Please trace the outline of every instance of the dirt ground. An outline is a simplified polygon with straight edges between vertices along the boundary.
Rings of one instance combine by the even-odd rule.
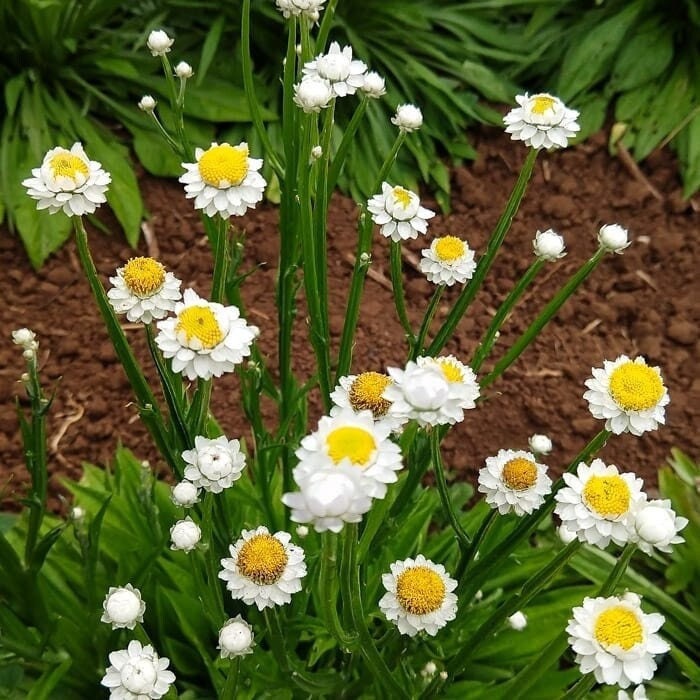
[[[486,400],[449,434],[445,447],[446,464],[463,478],[473,481],[485,458],[503,448],[524,448],[531,433],[546,432],[556,445],[547,462],[559,471],[601,426],[590,415],[582,395],[591,367],[622,354],[642,355],[661,368],[671,396],[665,428],[637,439],[628,435],[613,438],[600,455],[607,461],[642,475],[650,486],[673,446],[700,458],[700,379],[696,375],[700,347],[697,262],[700,257],[700,212],[681,198],[676,165],[668,150],[652,155],[642,167],[647,184],[635,178],[619,159],[609,156],[604,133],[575,149],[540,156],[530,189],[490,275],[448,349],[467,363],[497,306],[532,260],[532,239],[537,229],[554,228],[565,236],[569,254],[546,267],[506,325],[486,372],[567,278],[596,250],[596,230],[604,223],[619,223],[629,229],[634,243],[620,256],[610,255],[507,374],[488,390]],[[21,354],[9,339],[11,329],[26,325],[38,333],[44,380],[58,389],[50,424],[52,492],[58,494],[61,475],[79,476],[81,462],[106,463],[120,441],[157,466],[158,458],[136,417],[126,379],[118,365],[77,262],[72,241],[53,257],[38,274],[32,270],[17,239],[0,231],[1,358],[0,375],[0,492],[6,508],[21,496],[25,479],[13,397],[20,394]],[[465,238],[480,255],[525,158],[525,148],[498,131],[477,134],[478,160],[453,172],[453,211],[432,221],[427,239],[411,242],[406,248],[418,257],[433,235],[449,233]],[[142,177],[143,192],[163,263],[188,285],[206,294],[212,266],[201,223],[177,182]],[[277,210],[265,205],[241,219],[247,236],[244,270],[259,266],[245,281],[243,292],[248,320],[261,328],[260,348],[274,362],[276,338],[274,288],[278,243]],[[404,364],[406,351],[387,286],[371,278],[367,283],[353,365],[357,372]],[[356,233],[357,206],[348,197],[334,196],[330,218],[331,329],[336,342],[341,328]],[[237,379],[231,374],[215,385],[213,409],[231,438],[248,433],[239,403]],[[113,225],[114,236],[92,232],[90,245],[103,281],[133,254]],[[411,318],[417,326],[433,289],[408,259],[405,263],[406,290]],[[297,369],[302,378],[311,374],[312,360],[302,318],[295,336]],[[388,278],[388,244],[376,234],[372,270]],[[129,326],[128,335],[144,363],[148,359],[141,329]],[[437,318],[443,318],[459,290],[453,288],[445,295]]]

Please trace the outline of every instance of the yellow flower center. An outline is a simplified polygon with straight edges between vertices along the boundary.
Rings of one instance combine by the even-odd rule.
[[[510,488],[517,491],[523,491],[533,486],[537,480],[538,471],[535,463],[528,459],[521,457],[517,457],[508,461],[504,466],[501,477],[504,484]]]
[[[358,411],[365,410],[371,410],[375,419],[383,417],[387,412],[391,404],[391,402],[381,396],[386,388],[393,382],[387,375],[375,372],[365,372],[357,376],[351,385],[348,394],[350,403],[354,410]]]
[[[129,260],[123,268],[122,275],[124,282],[131,293],[140,298],[147,298],[153,295],[161,289],[165,281],[166,274],[163,265],[152,258],[146,257],[137,257]]]
[[[288,557],[283,544],[273,536],[269,534],[257,534],[244,543],[239,552],[237,562],[238,569],[242,575],[259,585],[268,585],[276,583],[282,576],[288,561]]]
[[[594,632],[595,638],[604,648],[619,647],[626,651],[643,641],[643,628],[636,614],[624,606],[616,606],[606,610],[599,615],[595,623]]]
[[[83,180],[88,178],[89,172],[89,168],[87,163],[79,157],[68,151],[62,151],[52,157],[50,163],[50,167],[54,177],[67,177],[77,183],[79,173]]]
[[[446,236],[439,239],[435,242],[434,251],[440,261],[447,263],[453,263],[464,255],[465,251],[465,245],[463,241],[456,237],[452,236]]]
[[[218,188],[225,188],[240,185],[248,174],[248,162],[249,148],[244,144],[235,147],[225,143],[220,145],[210,147],[199,159],[198,164],[199,171],[203,181],[208,185]]]
[[[205,306],[191,306],[182,310],[178,316],[178,322],[176,326],[176,333],[184,332],[188,342],[195,338],[199,340],[203,347],[209,349],[213,348],[220,343],[224,339],[224,335],[212,310]]]
[[[588,508],[606,519],[615,519],[625,514],[629,509],[631,495],[627,483],[618,475],[610,476],[591,476],[585,485],[583,491],[583,500]]]
[[[610,394],[617,405],[625,411],[643,411],[653,408],[663,396],[664,388],[662,381],[657,371],[646,365],[633,362],[627,362],[614,369],[610,376],[609,385]]]
[[[531,110],[534,114],[541,115],[553,108],[556,103],[556,99],[548,95],[537,95],[532,97]]]
[[[406,209],[410,205],[411,201],[411,192],[400,186],[397,186],[393,188],[392,192],[396,200],[401,204],[402,208]]]
[[[374,437],[365,429],[353,426],[348,426],[335,429],[327,435],[326,442],[329,456],[338,465],[342,460],[348,459],[355,465],[364,466],[369,460],[376,448]]]
[[[416,615],[424,615],[438,610],[445,600],[445,585],[439,574],[426,566],[415,566],[404,571],[398,576],[396,584],[396,598],[406,612]]]
[[[459,383],[463,381],[464,377],[462,369],[457,365],[448,359],[438,359],[437,361],[445,379],[449,382],[454,383]]]

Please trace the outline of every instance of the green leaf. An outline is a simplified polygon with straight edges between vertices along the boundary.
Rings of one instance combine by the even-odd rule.
[[[48,256],[62,246],[65,241],[70,237],[72,229],[70,218],[61,213],[52,216],[46,211],[37,211],[35,200],[25,197],[12,212],[16,228],[22,240],[32,266],[38,270],[42,265]]]
[[[49,700],[52,693],[70,668],[72,664],[72,658],[67,658],[59,665],[45,672],[33,685],[27,696],[27,700]]]
[[[672,33],[669,29],[659,28],[658,23],[654,20],[632,36],[622,47],[616,61],[610,80],[609,89],[616,91],[625,91],[633,89],[652,81],[661,75],[671,63],[674,54],[673,37]]]
[[[245,93],[243,89],[232,85],[229,81],[209,76],[205,85],[188,85],[185,100],[184,112],[188,116],[213,122],[251,122],[251,117]],[[279,117],[275,112],[262,108],[262,117],[266,120],[275,120]]]
[[[6,119],[10,118],[14,115],[20,96],[26,85],[26,73],[24,72],[14,76],[5,84],[4,93],[5,99]]]
[[[515,85],[483,64],[468,60],[462,62],[462,76],[464,81],[478,90],[486,99],[498,102],[508,103],[512,102],[517,91]]]
[[[133,136],[133,148],[140,162],[150,174],[161,177],[176,177],[182,174],[183,169],[181,165],[182,159],[164,141],[162,135],[154,131],[131,127],[130,130]]]
[[[197,68],[196,81],[195,85],[200,86],[203,82],[206,76],[212,61],[216,54],[226,22],[226,17],[223,13],[212,23],[210,28],[203,43],[199,62]]]

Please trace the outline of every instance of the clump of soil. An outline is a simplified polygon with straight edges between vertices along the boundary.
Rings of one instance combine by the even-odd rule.
[[[537,229],[554,228],[565,236],[569,253],[561,260],[546,266],[506,324],[492,357],[482,368],[487,371],[571,274],[595,251],[597,230],[604,223],[619,223],[629,229],[634,243],[621,255],[610,255],[508,373],[488,390],[485,400],[452,430],[445,444],[446,464],[462,478],[473,481],[485,458],[503,448],[524,448],[531,433],[546,432],[556,445],[547,462],[558,472],[602,426],[590,416],[582,396],[591,368],[621,354],[642,355],[661,368],[671,396],[666,427],[637,439],[628,435],[612,438],[600,456],[655,483],[655,472],[675,445],[697,457],[700,450],[700,380],[695,373],[699,351],[697,261],[699,254],[700,214],[681,199],[676,164],[667,150],[653,155],[643,166],[651,189],[608,154],[603,133],[579,147],[541,156],[526,198],[486,283],[447,349],[468,363],[497,307],[532,260],[532,240]],[[72,241],[52,258],[38,274],[32,271],[17,239],[4,231],[0,237],[0,256],[5,272],[0,280],[2,334],[0,379],[4,401],[0,409],[0,465],[5,507],[21,496],[26,478],[12,397],[22,393],[17,380],[23,369],[20,351],[8,341],[11,329],[26,325],[38,333],[44,379],[58,389],[50,423],[52,490],[58,494],[61,476],[78,477],[82,461],[106,464],[120,441],[157,467],[159,459],[135,414],[128,385],[114,354],[78,264]],[[405,284],[410,317],[417,328],[433,288],[414,265],[433,235],[453,234],[464,238],[481,255],[517,175],[526,150],[499,132],[478,134],[478,160],[454,171],[452,213],[434,218],[427,238],[406,245]],[[143,176],[141,182],[163,263],[189,286],[206,295],[211,273],[211,258],[200,221],[178,183]],[[243,285],[247,319],[261,328],[260,349],[273,363],[276,353],[276,318],[274,288],[279,237],[276,208],[265,205],[240,220],[246,234],[244,270],[255,269]],[[406,349],[388,288],[388,244],[376,235],[372,268],[380,280],[368,279],[352,367],[355,372],[404,365]],[[330,326],[336,343],[341,330],[356,235],[357,205],[348,198],[335,195],[329,220]],[[232,374],[215,383],[213,409],[230,437],[249,435],[240,405],[237,380]],[[92,232],[90,245],[103,281],[132,255],[112,221],[113,236]],[[302,316],[295,334],[297,371],[304,379],[312,373],[313,361]],[[142,329],[126,326],[139,358],[149,365]],[[453,287],[444,296],[436,319],[443,319],[459,291]],[[312,421],[321,414],[317,399],[312,401]]]

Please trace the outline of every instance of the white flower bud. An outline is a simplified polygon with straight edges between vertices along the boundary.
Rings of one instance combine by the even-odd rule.
[[[550,228],[545,231],[537,231],[533,244],[534,254],[538,257],[548,261],[552,261],[560,258],[566,255],[564,238]]]
[[[309,528],[305,525],[298,525],[296,528],[296,532],[297,536],[301,538],[305,538],[309,533]]]
[[[174,71],[177,78],[184,79],[188,79],[192,77],[194,73],[191,65],[184,61],[181,61],[176,65]]]
[[[550,453],[553,447],[552,441],[547,435],[541,434],[534,434],[528,439],[529,446],[532,452],[539,455],[546,455]]]
[[[252,653],[253,642],[254,638],[252,627],[239,615],[235,618],[229,619],[220,630],[218,647],[222,658],[230,658]]]
[[[152,113],[155,109],[157,102],[151,95],[144,95],[138,103],[138,107],[143,111],[148,113]]]
[[[424,666],[420,673],[422,677],[427,678],[434,676],[437,671],[437,666],[433,661],[429,661]]]
[[[333,91],[329,81],[316,76],[305,78],[299,83],[294,86],[294,103],[307,113],[318,112],[323,108],[327,107],[333,97]]]
[[[476,592],[474,595],[474,599],[477,601],[481,601],[483,598],[483,591],[480,589],[476,591]]]
[[[318,146],[314,146],[311,150],[311,155],[312,159],[317,160],[323,155],[323,150],[321,146],[317,145]]]
[[[371,254],[366,252],[362,252],[364,253],[361,253],[360,258],[361,263],[366,264],[370,263],[371,261]]]
[[[369,97],[377,99],[386,93],[385,83],[385,79],[376,72],[369,72],[364,75],[364,82],[360,89]]]
[[[21,328],[12,331],[12,335],[13,343],[19,345],[23,346],[25,349],[35,342],[35,333],[27,328]]]
[[[22,373],[20,377],[20,381],[25,384],[29,383],[30,382],[30,378],[29,374],[25,372],[26,373]]]
[[[448,673],[445,671],[441,671],[439,674],[439,678],[443,681],[447,680],[448,676]]]
[[[631,696],[625,691],[623,690],[618,690],[617,700],[648,700],[648,696],[646,694],[645,687],[642,685],[638,685]]]
[[[171,549],[188,552],[194,549],[201,539],[201,531],[198,525],[191,520],[192,519],[188,517],[183,520],[178,521],[170,528],[171,545]]]
[[[564,525],[562,523],[557,530],[558,535],[563,544],[567,545],[576,539],[577,536],[575,532],[570,530]]]
[[[191,482],[186,480],[185,479],[172,487],[172,500],[176,505],[184,507],[190,507],[198,502],[199,502],[199,489]]]
[[[678,534],[689,522],[686,518],[677,516],[668,499],[647,501],[643,502],[638,508],[634,515],[633,532],[633,539],[645,553],[651,554],[654,548],[667,553],[672,551],[672,545],[683,543],[685,538]]]
[[[520,611],[518,611],[512,615],[508,618],[508,622],[512,629],[519,631],[523,630],[527,625],[527,619],[525,615]]]
[[[141,597],[140,591],[129,583],[124,587],[110,587],[108,593],[103,602],[103,613],[101,621],[112,625],[112,629],[123,628],[134,629],[137,623],[142,623],[146,606]]]
[[[71,520],[75,521],[79,521],[83,520],[86,514],[84,509],[80,507],[76,506],[70,512],[70,516]]]
[[[23,358],[28,361],[34,359],[35,355],[35,350],[31,348],[28,348],[23,351]]]
[[[394,118],[392,117],[391,122],[404,132],[412,132],[417,130],[422,126],[423,120],[423,116],[421,111],[417,106],[410,104],[398,105]]]
[[[631,242],[628,239],[628,230],[617,224],[610,224],[601,227],[598,234],[598,240],[600,244],[606,251],[621,254],[623,250],[629,246]]]
[[[154,30],[150,32],[147,42],[147,46],[150,50],[153,56],[163,56],[169,52],[174,41],[164,30]]]

